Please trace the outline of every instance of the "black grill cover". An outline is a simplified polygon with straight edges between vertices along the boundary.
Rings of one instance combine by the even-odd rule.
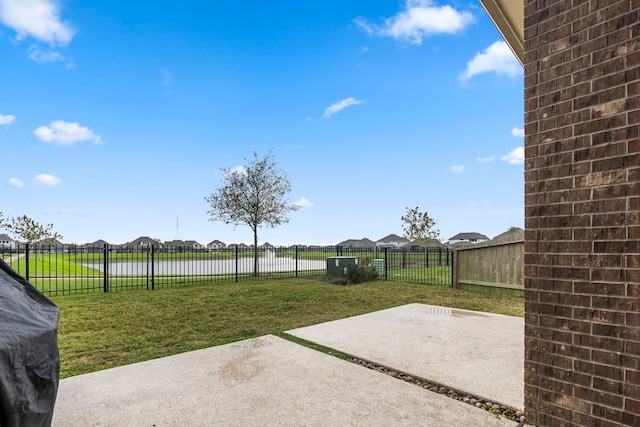
[[[57,341],[59,309],[28,282],[12,270],[4,261],[0,259],[0,427],[29,426],[47,426],[51,424],[58,386],[60,363]]]

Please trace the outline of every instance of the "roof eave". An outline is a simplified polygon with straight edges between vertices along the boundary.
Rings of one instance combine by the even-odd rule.
[[[515,55],[522,65],[524,62],[524,6],[522,1],[512,0],[480,0],[480,2]]]

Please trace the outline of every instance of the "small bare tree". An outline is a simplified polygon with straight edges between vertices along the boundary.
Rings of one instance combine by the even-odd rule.
[[[439,241],[440,237],[439,230],[433,229],[437,222],[429,216],[427,212],[420,212],[419,208],[417,207],[412,209],[406,207],[406,214],[400,218],[402,219],[404,236],[411,241],[416,241],[421,244],[426,244],[432,241]]]
[[[53,230],[53,224],[43,225],[30,218],[25,215],[14,218],[9,218],[7,221],[3,222],[0,216],[0,228],[6,229],[9,233],[25,242],[30,244],[46,240],[59,239],[63,237]]]
[[[277,166],[274,155],[270,151],[266,156],[260,159],[256,153],[249,159],[245,158],[246,165],[240,168],[225,168],[221,169],[223,183],[209,196],[204,199],[210,204],[211,208],[208,212],[210,221],[219,221],[235,226],[242,223],[250,227],[253,232],[254,242],[254,276],[258,276],[258,228],[267,227],[273,228],[289,221],[287,214],[300,208],[300,206],[290,202],[286,196],[292,190],[288,174]]]

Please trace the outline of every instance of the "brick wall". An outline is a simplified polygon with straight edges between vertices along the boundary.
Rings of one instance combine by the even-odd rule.
[[[525,412],[532,423],[542,426],[640,426],[640,137],[640,0],[524,0],[525,10],[525,297]]]

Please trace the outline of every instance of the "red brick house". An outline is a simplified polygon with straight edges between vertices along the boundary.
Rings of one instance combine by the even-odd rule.
[[[640,426],[640,135],[640,0],[480,0],[524,66],[525,152],[525,412],[530,423],[541,426]]]

